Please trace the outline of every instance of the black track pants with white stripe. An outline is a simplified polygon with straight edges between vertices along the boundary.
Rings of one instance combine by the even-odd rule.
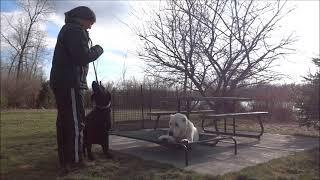
[[[59,161],[62,166],[72,163],[76,163],[82,161],[83,132],[85,115],[83,98],[84,90],[73,88],[61,88],[57,89],[53,89],[56,101],[57,109],[58,111],[56,124],[57,136],[57,140]]]

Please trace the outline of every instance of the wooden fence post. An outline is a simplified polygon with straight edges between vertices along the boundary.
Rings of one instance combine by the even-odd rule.
[[[141,97],[141,106],[142,120],[142,127],[144,130],[144,100],[143,91],[143,87],[141,84],[140,89],[141,95],[140,93]]]

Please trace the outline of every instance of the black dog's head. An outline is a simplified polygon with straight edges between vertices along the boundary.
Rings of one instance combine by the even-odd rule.
[[[91,98],[95,103],[96,107],[101,108],[110,108],[111,102],[111,93],[107,90],[100,84],[97,83],[99,82],[93,81],[92,83],[92,87],[93,93],[91,97]]]

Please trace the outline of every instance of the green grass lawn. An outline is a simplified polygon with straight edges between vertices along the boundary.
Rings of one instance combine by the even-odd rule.
[[[113,152],[115,158],[111,160],[104,159],[99,148],[95,153],[98,159],[93,166],[89,167],[71,173],[64,179],[161,179],[319,179],[319,149],[294,154],[290,156],[273,160],[267,163],[260,164],[254,167],[246,168],[238,172],[215,177],[175,168],[169,165],[151,161],[146,161],[139,158],[117,152]],[[1,166],[1,179],[57,179],[58,166],[55,127],[56,111],[39,111],[35,110],[23,111],[7,111],[1,112],[1,152],[0,156]]]
[[[244,168],[239,172],[225,174],[222,179],[256,179],[258,180],[263,179],[267,180],[268,179],[276,179],[281,180],[288,179],[307,180],[311,180],[320,179],[319,168],[320,164],[319,153],[319,148],[303,152],[295,153],[289,156],[272,160],[266,163],[258,164],[257,166]]]

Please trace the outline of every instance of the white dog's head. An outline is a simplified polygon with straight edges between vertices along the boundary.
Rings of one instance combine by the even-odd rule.
[[[183,137],[185,136],[188,123],[187,121],[188,121],[187,117],[183,114],[179,113],[175,113],[177,114],[170,115],[169,128],[169,136],[172,136],[176,138]]]

